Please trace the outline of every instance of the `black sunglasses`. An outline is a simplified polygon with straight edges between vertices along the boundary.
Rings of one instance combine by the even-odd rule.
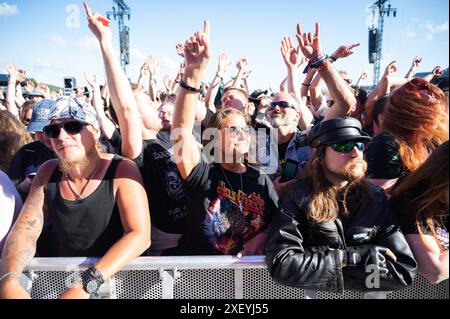
[[[271,111],[271,110],[275,109],[276,106],[280,106],[279,107],[284,109],[287,108],[291,108],[295,110],[297,110],[295,106],[292,104],[288,102],[284,101],[279,101],[277,102],[272,102],[271,101],[269,110]]]
[[[363,142],[349,141],[347,142],[343,142],[339,143],[331,144],[331,148],[335,151],[341,153],[349,153],[353,150],[355,146],[357,147],[359,151],[364,151],[365,147],[365,145]]]
[[[50,138],[54,139],[59,137],[61,128],[63,128],[68,134],[73,135],[78,134],[82,131],[83,127],[87,125],[87,124],[75,121],[70,121],[72,122],[68,122],[56,124],[52,124],[45,127],[44,127],[43,131],[45,135],[49,138]]]

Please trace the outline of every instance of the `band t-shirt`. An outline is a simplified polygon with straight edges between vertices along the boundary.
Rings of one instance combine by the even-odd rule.
[[[186,213],[186,198],[184,184],[173,158],[173,152],[169,132],[162,131],[158,134],[157,139],[143,141],[143,149],[140,155],[134,160],[140,169],[148,198],[152,225],[165,232],[173,234],[181,234],[183,231]]]
[[[180,240],[177,254],[184,255],[234,255],[243,249],[243,245],[260,231],[266,228],[277,208],[278,197],[271,181],[268,176],[249,166],[244,174],[237,174],[226,170],[218,164],[208,163],[203,156],[200,162],[186,181],[187,207],[187,220],[185,233]]]

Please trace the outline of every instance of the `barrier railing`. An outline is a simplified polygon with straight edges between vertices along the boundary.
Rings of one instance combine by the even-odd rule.
[[[251,256],[238,259],[231,256],[191,256],[187,257],[141,257],[132,262],[105,283],[100,292],[100,298],[123,299],[298,299],[311,298],[311,292],[296,288],[279,285],[272,280],[267,270],[264,256]],[[33,298],[40,299],[56,298],[63,291],[78,277],[81,271],[94,264],[97,259],[87,258],[35,258],[27,267],[22,278],[22,283],[30,292]],[[390,299],[448,299],[449,284],[448,280],[436,285],[429,284],[422,276],[418,276],[414,284],[406,289],[388,294],[383,297]],[[374,296],[350,291],[346,291],[342,294],[323,292],[312,293],[312,298],[327,299],[362,299]]]

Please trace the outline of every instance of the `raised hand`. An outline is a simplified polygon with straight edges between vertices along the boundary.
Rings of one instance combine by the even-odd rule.
[[[148,69],[150,73],[151,78],[155,78],[159,67],[159,63],[155,57],[151,55],[147,58]]]
[[[88,4],[84,1],[84,5],[87,17],[88,23],[89,28],[99,41],[101,43],[104,41],[111,41],[112,37],[112,32],[109,26],[109,21],[102,15],[98,13],[93,13],[91,9]]]
[[[140,72],[140,77],[142,78],[149,74],[149,67],[148,63],[144,63],[141,67]]]
[[[360,46],[360,43],[356,43],[354,44],[346,45],[342,45],[330,56],[333,58],[337,60],[338,59],[347,57],[353,54],[354,53],[352,50],[357,47]]]
[[[300,47],[295,47],[293,41],[291,37],[285,37],[282,39],[281,46],[281,53],[285,62],[286,66],[290,68],[294,68],[297,67],[300,61]]]
[[[210,27],[208,21],[204,21],[204,28],[203,32],[198,31],[184,43],[184,48],[185,62],[187,70],[197,70],[204,71],[211,57],[210,42]]]
[[[15,65],[13,64],[8,63],[6,66],[7,71],[10,76],[11,77],[13,77],[17,78],[19,74],[19,72]]]
[[[364,70],[362,70],[360,77],[361,80],[366,80],[368,77],[368,73]]]
[[[421,57],[417,57],[417,56],[413,59],[412,63],[412,67],[417,68],[418,68],[421,62],[422,62],[422,58]]]
[[[439,66],[437,66],[433,69],[432,73],[434,76],[439,77],[443,75],[444,74],[444,70]]]
[[[176,46],[176,51],[178,55],[184,58],[185,57],[184,52],[184,45],[182,43],[178,43]]]
[[[396,61],[392,61],[386,68],[385,70],[384,77],[391,76],[395,75],[397,73],[398,69],[396,65],[395,66]]]
[[[297,34],[296,36],[298,40],[300,48],[304,56],[310,60],[312,60],[317,57],[318,54],[322,52],[321,50],[320,35],[320,26],[318,22],[316,22],[315,27],[315,32],[314,37],[311,32],[307,34],[308,33],[302,33],[302,28],[300,22],[297,26]]]
[[[163,79],[163,83],[167,91],[171,93],[171,89],[173,84],[173,81],[169,75],[165,75]]]
[[[88,84],[91,88],[93,90],[97,84],[97,80],[96,75],[91,73],[87,71],[85,71],[85,77]]]
[[[221,76],[223,77],[224,73],[225,73],[229,70],[231,66],[231,62],[228,59],[228,54],[226,53],[221,53],[219,56],[218,66],[218,70],[217,73]]]
[[[49,88],[46,84],[42,83],[41,83],[37,85],[36,88],[46,99],[50,98],[51,94],[51,92]]]
[[[248,60],[246,58],[242,58],[238,60],[236,64],[236,66],[241,72],[241,69],[244,73],[247,72],[248,72]]]

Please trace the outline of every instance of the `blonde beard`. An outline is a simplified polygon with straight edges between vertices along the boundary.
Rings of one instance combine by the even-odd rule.
[[[88,165],[90,161],[95,155],[97,148],[96,144],[89,150],[87,150],[86,154],[80,156],[80,158],[72,160],[59,159],[59,167],[62,172],[68,172],[76,168],[82,168]]]

